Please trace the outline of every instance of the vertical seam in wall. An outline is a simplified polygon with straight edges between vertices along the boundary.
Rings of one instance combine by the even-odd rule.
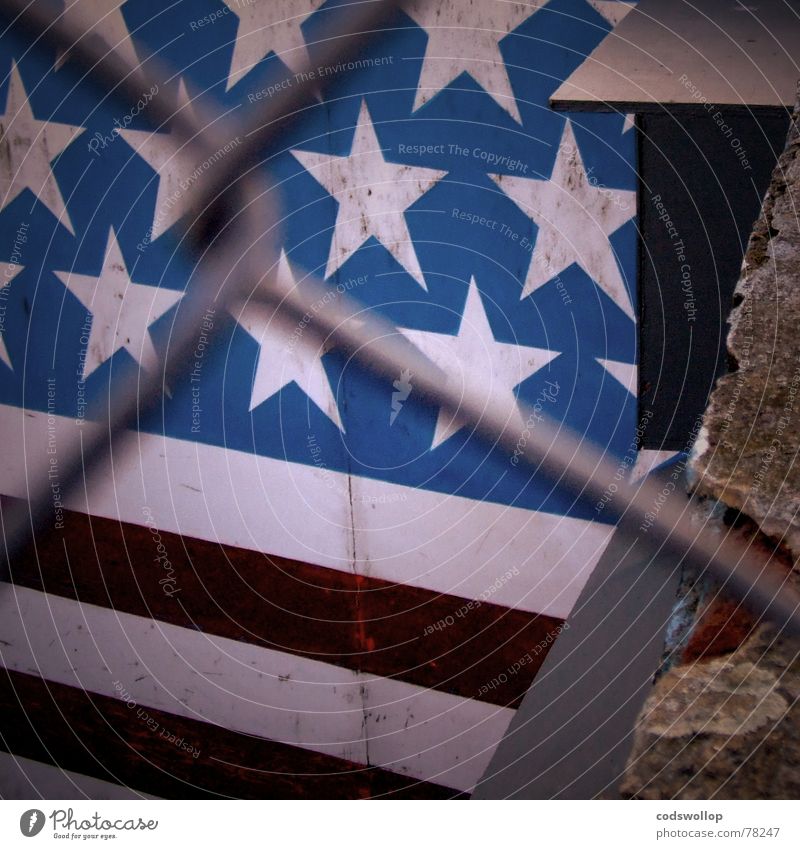
[[[355,620],[351,626],[355,631],[354,648],[359,653],[368,650],[368,640],[365,630],[361,604],[361,582],[358,570],[358,555],[357,551],[355,502],[353,496],[353,479],[350,467],[350,454],[346,451],[346,465],[350,547],[350,565],[356,581],[355,612]],[[362,720],[362,736],[364,743],[365,762],[368,767],[372,766],[369,750],[367,687],[364,682],[360,656],[355,666],[361,702]],[[327,131],[325,135],[328,155],[334,155],[331,143],[333,129],[330,112],[330,106],[326,100],[324,104]],[[331,256],[338,257],[337,229],[334,223],[326,267]],[[345,421],[348,401],[347,388],[347,377],[345,372],[342,377],[342,412]],[[332,276],[338,284],[341,270],[337,268]],[[338,201],[334,200],[338,208]]]
[[[348,469],[347,478],[350,525],[351,565],[356,582],[355,610],[356,622],[354,622],[356,647],[359,654],[368,649],[361,604],[361,582],[357,567],[358,561],[355,522],[355,503],[353,497],[353,477]],[[365,751],[365,761],[367,766],[371,766],[369,751],[367,689],[362,679],[361,662],[359,658],[357,666],[362,713],[362,726]]]

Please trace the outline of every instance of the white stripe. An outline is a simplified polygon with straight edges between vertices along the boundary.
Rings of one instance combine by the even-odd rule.
[[[115,783],[99,779],[26,758],[0,752],[0,799],[79,799],[84,798],[96,800],[115,799],[153,799],[158,798]]]
[[[104,465],[87,501],[82,493],[69,499],[71,509],[143,525],[146,506],[159,528],[184,535],[278,555],[439,592],[565,618],[605,548],[614,528],[605,525],[349,476],[319,466],[294,464],[193,442],[140,434],[134,447],[116,454],[114,466]],[[22,466],[26,458],[28,480],[46,480],[51,461],[90,424],[79,426],[71,419],[0,405],[0,475],[3,493],[24,498],[28,490]],[[57,451],[47,454],[51,435]]]
[[[0,660],[8,668],[128,701],[132,712],[147,723],[146,708],[157,709],[354,761],[381,767],[419,779],[434,781],[467,792],[482,774],[514,711],[393,680],[366,675],[331,665],[27,589],[5,586],[0,593]],[[203,740],[185,740],[186,744],[203,750]]]

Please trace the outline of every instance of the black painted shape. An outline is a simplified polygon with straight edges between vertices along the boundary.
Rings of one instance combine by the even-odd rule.
[[[726,371],[727,320],[746,245],[777,160],[785,144],[789,114],[786,110],[722,111],[715,107],[690,114],[648,114],[639,116],[639,217],[641,232],[639,278],[640,327],[639,413],[653,412],[641,447],[668,450],[684,450],[697,418],[703,412],[716,378]]]

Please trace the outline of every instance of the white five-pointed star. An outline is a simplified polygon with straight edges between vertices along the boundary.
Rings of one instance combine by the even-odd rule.
[[[10,263],[0,262],[0,300],[4,301],[7,297],[7,292],[3,291],[11,282],[14,278],[23,268],[16,263]],[[0,332],[0,360],[11,369],[13,368],[5,343],[2,332]]]
[[[546,0],[530,0],[524,3],[512,2],[495,3],[488,0],[448,0],[447,4],[422,0],[412,0],[403,7],[416,23],[427,31],[428,39],[414,104],[415,111],[466,71],[493,99],[520,124],[522,120],[498,43],[537,10]]]
[[[338,202],[338,211],[325,276],[330,276],[372,236],[382,243],[423,289],[427,288],[405,218],[405,211],[447,173],[429,168],[389,163],[384,158],[366,104],[362,102],[350,156],[339,156],[295,150],[291,151],[301,164]]]
[[[228,90],[271,52],[276,53],[284,64],[294,73],[301,72],[309,59],[300,24],[326,0],[222,0],[238,19],[237,35],[227,82]]]
[[[288,326],[276,316],[274,310],[261,302],[249,302],[232,310],[233,317],[241,326],[259,345],[259,350],[249,409],[251,411],[294,381],[323,413],[335,423],[340,430],[344,430],[339,414],[336,399],[332,390],[321,359],[325,350],[296,335],[296,327]],[[281,251],[277,271],[277,286],[281,289],[292,288],[297,284],[285,253]]]
[[[74,230],[50,164],[84,129],[80,127],[38,120],[34,116],[16,63],[12,62],[5,114],[0,117],[0,209],[5,208],[26,188],[30,189],[74,235]]]
[[[637,365],[619,361],[597,358],[597,360],[609,374],[631,394],[635,397],[637,396],[637,382],[638,372]]]
[[[457,336],[414,329],[403,329],[402,333],[439,367],[446,370],[461,392],[465,391],[469,381],[478,381],[491,388],[495,394],[513,393],[513,389],[560,354],[554,351],[496,341],[487,317],[475,279],[471,278],[465,307]],[[431,448],[435,448],[464,426],[457,416],[440,409]],[[408,380],[413,387],[413,374]]]
[[[168,230],[188,212],[192,199],[192,188],[198,180],[198,171],[206,164],[187,154],[188,148],[182,148],[175,131],[167,133],[125,129],[118,131],[124,140],[136,151],[159,176],[157,196],[151,238],[155,239]],[[185,82],[182,78],[179,83],[176,111],[188,110],[188,117],[194,117],[194,111]]]
[[[70,25],[75,31],[99,36],[111,48],[131,67],[138,67],[139,61],[121,10],[126,0],[65,0],[63,19],[64,23]],[[59,69],[69,57],[70,49],[59,53],[54,66]]]
[[[626,315],[635,321],[632,304],[609,237],[636,214],[636,192],[607,188],[586,171],[569,120],[567,120],[550,180],[506,175],[502,177],[490,175],[497,184],[538,226],[538,232],[521,298],[525,297],[555,278],[572,264],[577,263]]]
[[[82,377],[86,378],[121,348],[125,348],[143,369],[151,371],[158,366],[158,357],[148,328],[181,299],[183,293],[147,285],[138,284],[131,281],[114,232],[112,227],[108,238],[101,275],[95,276],[55,271],[56,275],[70,291],[92,315],[92,320]]]

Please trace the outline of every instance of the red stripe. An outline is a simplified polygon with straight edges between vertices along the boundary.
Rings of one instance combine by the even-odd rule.
[[[141,716],[121,701],[4,669],[0,673],[0,747],[14,754],[122,785],[165,798],[198,798],[202,797],[343,799],[384,797],[413,798],[456,798],[456,792],[429,782],[415,781],[379,768],[368,767],[296,747],[222,729],[214,725],[147,708]]]
[[[690,635],[681,654],[681,660],[684,664],[728,654],[739,648],[758,626],[758,619],[741,604],[722,592],[714,581],[706,576],[701,584],[705,597],[703,606],[697,615]],[[733,527],[725,527],[726,533],[770,562],[771,569],[791,575],[793,568],[793,558],[781,545],[767,538],[748,517],[738,516]]]
[[[66,512],[63,528],[37,540],[37,546],[12,564],[14,583],[59,595],[346,667],[503,705],[517,706],[545,657],[562,620],[383,581],[163,532],[157,538],[149,528]],[[169,559],[158,562],[159,550]],[[515,667],[514,674],[502,674]]]

